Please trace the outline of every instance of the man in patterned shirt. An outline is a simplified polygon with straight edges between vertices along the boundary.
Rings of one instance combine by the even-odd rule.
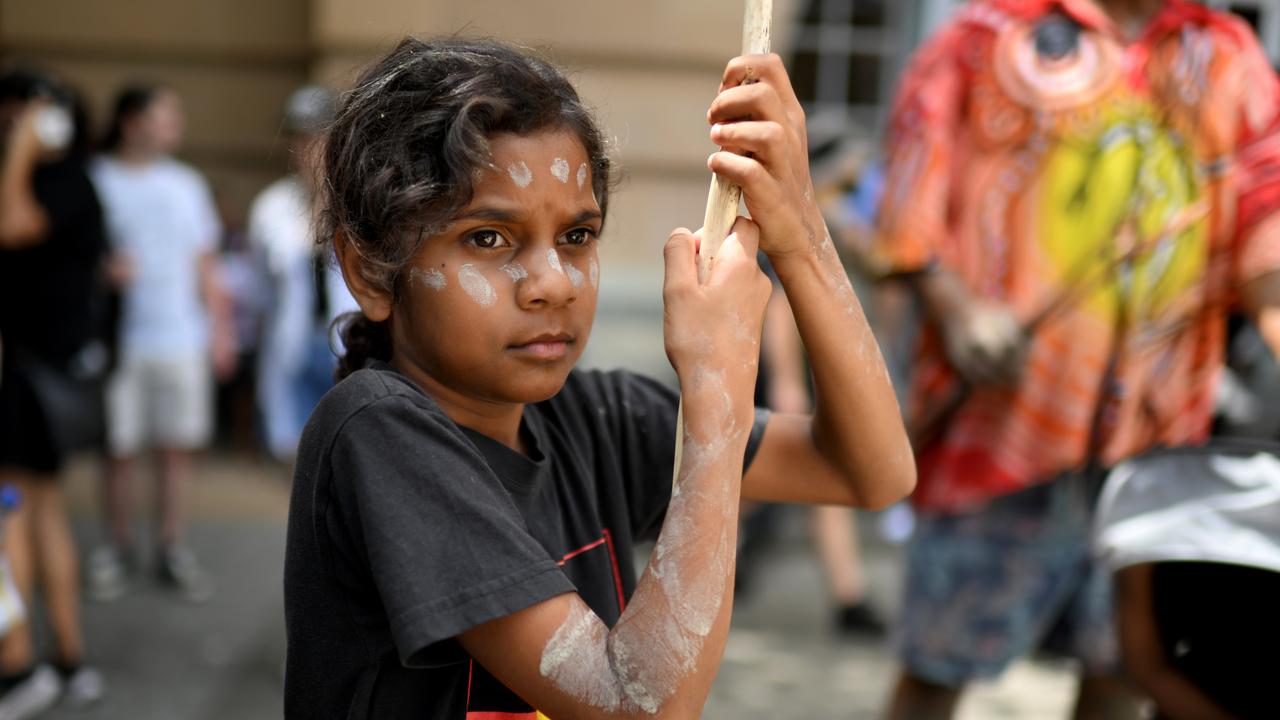
[[[1280,148],[1280,85],[1247,24],[1187,0],[974,0],[918,52],[905,77],[891,118],[886,188],[875,260],[889,272],[908,278],[923,299],[931,325],[919,352],[912,406],[920,479],[915,498],[921,518],[910,554],[901,651],[905,667],[889,714],[894,717],[949,717],[966,682],[1000,674],[1014,658],[1046,645],[1082,660],[1081,713],[1121,707],[1108,578],[1089,556],[1090,507],[1104,468],[1153,447],[1201,443],[1209,432],[1227,312],[1237,306],[1251,314],[1273,350],[1280,350]]]

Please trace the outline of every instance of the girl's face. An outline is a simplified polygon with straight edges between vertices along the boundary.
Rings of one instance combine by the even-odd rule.
[[[600,206],[594,196],[589,161],[582,144],[570,130],[548,130],[525,136],[505,134],[491,138],[493,166],[477,172],[474,198],[443,233],[427,238],[400,279],[400,300],[391,310],[394,364],[439,395],[457,395],[487,403],[520,404],[545,400],[558,392],[586,345],[595,313],[599,274],[597,245],[601,224]]]

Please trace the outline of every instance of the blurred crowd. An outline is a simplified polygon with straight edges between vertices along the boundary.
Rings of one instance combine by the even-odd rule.
[[[1153,699],[1161,717],[1278,717],[1280,705],[1265,681],[1280,671],[1273,649],[1280,637],[1280,327],[1280,84],[1247,25],[1193,3],[990,0],[971,3],[919,50],[901,81],[881,151],[840,124],[811,118],[810,150],[816,193],[886,355],[915,443],[921,484],[914,499],[882,515],[880,533],[907,546],[904,605],[892,613],[869,606],[852,511],[818,507],[808,518],[827,579],[834,632],[892,639],[903,670],[886,712],[896,718],[949,718],[968,683],[997,676],[1018,658],[1042,649],[1075,658],[1082,678],[1077,710],[1080,717],[1137,717],[1142,697]],[[286,473],[307,416],[331,383],[339,349],[332,322],[356,307],[331,262],[317,254],[312,225],[316,146],[336,109],[329,90],[299,87],[281,111],[292,171],[260,191],[242,228],[231,224],[199,171],[175,158],[185,131],[181,97],[163,85],[123,87],[103,130],[90,123],[76,91],[34,68],[14,66],[0,72],[0,344],[0,477],[5,559],[0,586],[0,719],[33,717],[58,701],[87,706],[107,691],[83,644],[79,594],[113,602],[148,573],[186,601],[209,599],[215,582],[183,538],[194,456],[214,443],[271,455]],[[767,313],[758,403],[785,412],[807,412],[811,401],[804,353],[783,293],[777,292]],[[60,476],[70,455],[90,448],[101,455],[102,538],[83,555],[72,538]],[[768,543],[773,508],[747,511],[737,584],[749,593],[755,552]],[[144,469],[155,479],[155,527],[139,535],[134,485]],[[52,629],[53,648],[38,653],[30,625],[36,597]]]
[[[188,491],[195,457],[218,437],[245,450],[269,452],[287,472],[304,422],[332,381],[336,358],[329,333],[334,318],[355,307],[335,269],[314,251],[311,202],[317,139],[334,114],[334,99],[328,90],[308,85],[291,94],[282,116],[292,171],[263,190],[252,205],[246,229],[228,225],[204,176],[176,157],[185,127],[182,100],[174,90],[153,84],[121,88],[105,131],[98,138],[75,91],[33,67],[6,67],[0,79],[0,127],[5,139],[0,204],[0,334],[4,359],[0,381],[0,477],[11,498],[4,517],[4,637],[0,644],[0,718],[29,718],[61,699],[71,707],[94,703],[106,691],[102,674],[86,661],[79,609],[81,588],[96,601],[115,601],[146,573],[187,601],[202,602],[214,593],[214,582],[185,540]],[[71,454],[96,449],[102,458],[102,541],[79,560],[58,478]],[[139,535],[134,475],[143,468],[154,474],[155,525]],[[55,644],[48,663],[36,654],[30,623],[35,597],[43,604]]]

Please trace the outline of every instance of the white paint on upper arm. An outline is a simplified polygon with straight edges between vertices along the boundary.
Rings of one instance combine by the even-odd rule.
[[[553,681],[560,690],[591,706],[614,713],[622,706],[624,694],[621,682],[608,666],[608,628],[584,603],[575,601],[565,619],[545,646],[540,660],[539,671],[542,676]]]

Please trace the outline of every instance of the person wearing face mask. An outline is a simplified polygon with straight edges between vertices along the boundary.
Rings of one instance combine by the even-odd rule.
[[[69,704],[84,705],[99,699],[104,691],[100,673],[84,664],[85,649],[80,620],[77,557],[59,478],[67,456],[93,442],[100,410],[98,378],[107,362],[98,311],[103,306],[99,280],[105,245],[100,205],[85,170],[84,114],[74,96],[37,71],[13,67],[0,73],[0,312],[0,339],[3,343],[3,364],[0,370],[0,484],[18,489],[22,502],[4,521],[4,550],[17,590],[29,608],[37,577],[55,645],[54,665],[37,664],[30,618],[11,627],[0,643],[0,719],[15,720],[36,716],[63,697]]]

